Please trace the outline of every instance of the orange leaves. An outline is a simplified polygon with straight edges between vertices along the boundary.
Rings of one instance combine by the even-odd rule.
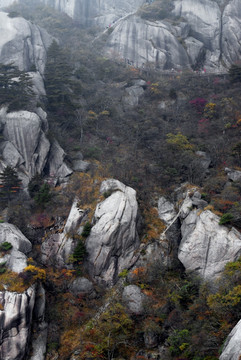
[[[146,273],[147,269],[144,267],[139,267],[135,269],[131,272],[135,275],[138,276],[140,276]]]
[[[161,233],[164,231],[165,227],[164,223],[160,220],[158,216],[158,212],[156,208],[152,207],[152,208],[144,210],[144,214],[146,225],[146,236],[145,240],[148,241],[152,239],[157,239],[159,238]]]

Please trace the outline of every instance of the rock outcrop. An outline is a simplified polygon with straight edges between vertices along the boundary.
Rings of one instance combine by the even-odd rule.
[[[35,286],[32,286],[23,293],[10,292],[6,291],[0,292],[0,303],[3,310],[0,311],[0,358],[6,360],[21,360],[25,358],[31,328],[32,316],[35,299]]]
[[[100,192],[108,197],[102,202],[97,205],[93,220],[94,225],[89,236],[86,241],[86,248],[88,253],[87,266],[89,272],[92,278],[100,284],[107,285],[112,285],[117,281],[119,273],[124,269],[128,269],[137,261],[135,251],[139,246],[139,238],[137,233],[138,209],[135,190],[114,179],[110,179],[103,182],[101,186]]]
[[[235,261],[241,256],[241,235],[236,229],[227,227],[219,224],[220,218],[209,210],[206,210],[208,203],[201,198],[201,194],[195,187],[191,187],[186,185],[176,190],[176,194],[178,202],[176,206],[179,210],[175,211],[174,205],[163,197],[159,198],[158,207],[159,217],[165,222],[167,226],[160,238],[160,245],[163,250],[165,262],[163,263],[168,263],[171,253],[173,258],[177,257],[184,267],[187,272],[198,274],[202,279],[212,282],[220,276],[228,262]],[[173,247],[173,252],[170,251]]]
[[[240,359],[241,351],[241,340],[240,342],[241,336],[241,320],[240,320],[228,336],[224,344],[222,353],[219,359],[220,360],[238,360]]]
[[[228,228],[219,224],[220,218],[208,210],[201,212],[194,209],[189,214],[183,221],[181,229],[182,237],[178,252],[178,257],[188,272],[197,272],[203,279],[213,281],[222,273],[227,262],[234,261],[240,257],[241,253],[241,236],[239,232],[233,228],[231,229]]]
[[[50,45],[53,39],[45,30],[20,17],[10,18],[6,12],[0,12],[0,31],[1,35],[0,44],[0,63],[8,64],[12,63],[15,65],[21,70],[29,71],[33,67],[41,74],[43,74],[46,60],[47,47]],[[0,3],[0,7],[10,4],[3,3]]]

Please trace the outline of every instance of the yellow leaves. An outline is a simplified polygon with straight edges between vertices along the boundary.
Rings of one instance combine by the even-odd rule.
[[[211,120],[217,116],[217,105],[214,103],[207,103],[205,106],[204,111],[204,115],[206,119],[210,119]]]
[[[160,88],[159,90],[160,84],[158,82],[156,83],[152,83],[150,87],[150,90],[152,94],[156,95],[160,95],[161,93]]]
[[[93,119],[94,120],[98,118],[98,116],[94,111],[90,110],[88,112],[88,117],[89,119]]]
[[[175,149],[178,150],[189,150],[194,151],[194,145],[190,143],[186,136],[184,135],[179,131],[177,134],[168,133],[166,136],[167,136],[167,138],[166,142]]]
[[[42,281],[45,281],[46,279],[46,271],[43,269],[42,269],[30,264],[25,268],[23,272],[26,273],[28,273],[27,272],[31,274],[33,282],[34,281],[38,280]]]
[[[111,113],[107,110],[105,110],[101,112],[98,114],[104,116],[109,116],[110,114]]]
[[[210,295],[207,300],[207,302],[210,308],[214,310],[219,309],[220,309],[224,306],[225,307],[234,307],[239,304],[241,303],[241,285],[238,285],[231,290],[226,294],[222,294],[218,293],[213,295]]]

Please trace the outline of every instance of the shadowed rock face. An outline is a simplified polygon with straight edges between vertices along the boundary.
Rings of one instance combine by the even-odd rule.
[[[103,182],[100,189],[101,193],[109,193],[111,195],[98,205],[95,212],[93,221],[94,225],[89,236],[86,241],[86,247],[88,254],[87,264],[88,270],[93,279],[100,284],[112,285],[117,281],[119,273],[124,269],[130,268],[136,261],[135,251],[139,246],[139,238],[137,233],[138,207],[136,199],[136,193],[132,188],[128,187],[116,180],[110,179]]]

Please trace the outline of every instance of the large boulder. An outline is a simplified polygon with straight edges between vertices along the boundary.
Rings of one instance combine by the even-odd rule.
[[[46,163],[50,147],[50,144],[41,128],[42,122],[40,118],[36,113],[25,111],[16,111],[18,112],[4,113],[2,111],[1,121],[3,125],[3,134],[5,142],[2,151],[4,157],[4,161],[9,165],[22,165],[24,168],[24,173],[30,178],[34,176],[37,173],[41,174]],[[16,153],[16,158],[18,162],[14,164],[11,155]]]
[[[139,246],[139,239],[137,231],[138,215],[138,207],[135,190],[114,179],[110,179],[103,182],[101,186],[100,192],[108,197],[102,202],[97,205],[93,220],[94,225],[89,236],[86,241],[86,248],[88,253],[87,266],[89,273],[96,282],[105,285],[112,285],[117,281],[119,273],[124,269],[128,269],[134,264],[137,259],[135,251]]]
[[[77,295],[92,296],[90,295],[95,296],[95,291],[92,282],[90,281],[86,278],[82,277],[77,277],[70,286],[70,290],[73,294],[77,296]]]
[[[23,182],[23,186],[26,187],[30,179],[37,174],[41,174],[46,167],[50,176],[55,178],[55,182],[63,182],[73,171],[65,164],[65,153],[56,140],[51,145],[45,134],[48,130],[47,114],[40,108],[36,109],[36,113],[22,110],[14,112],[7,113],[7,107],[0,108],[0,122],[2,127],[3,139],[0,148],[3,166],[9,166],[17,168],[19,176]]]
[[[137,315],[139,315],[143,314],[144,310],[144,303],[146,296],[142,293],[140,288],[138,286],[134,285],[129,285],[124,288],[123,292],[122,297],[123,302],[125,303],[130,313]]]
[[[228,336],[224,344],[221,356],[220,356],[219,360],[238,360],[240,359],[241,351],[241,340],[240,342],[241,336],[241,319],[236,325]]]
[[[220,218],[209,210],[201,211],[194,208],[184,219],[181,227],[182,237],[178,252],[178,257],[188,272],[195,272],[205,280],[213,281],[221,274],[227,262],[238,260],[241,254],[241,234],[234,228],[228,228],[219,224]]]
[[[47,49],[53,39],[45,30],[20,17],[16,17],[12,18],[8,16],[8,14],[4,12],[0,12],[0,31],[1,35],[0,42],[0,63],[9,64],[11,63],[15,65],[21,70],[29,71],[33,66],[43,75],[46,59]],[[0,7],[10,5],[7,1],[0,1]]]
[[[11,243],[12,249],[7,252],[4,256],[0,258],[0,265],[3,264],[9,269],[15,272],[20,273],[27,265],[27,254],[32,250],[32,246],[31,242],[27,239],[15,225],[7,223],[0,223],[0,244],[6,242]]]

